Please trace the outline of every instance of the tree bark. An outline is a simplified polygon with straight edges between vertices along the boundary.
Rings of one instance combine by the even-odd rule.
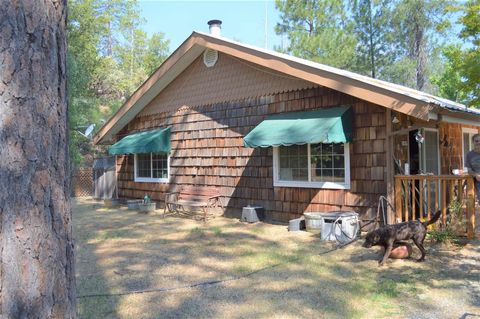
[[[428,19],[424,2],[416,2],[416,9],[413,15],[413,33],[414,38],[413,49],[413,53],[416,63],[416,89],[422,91],[424,88],[426,81],[426,72],[427,60],[426,49],[425,28],[425,24],[424,19]]]
[[[0,306],[0,318],[75,318],[75,291],[72,229],[69,193],[66,88],[66,44],[65,35],[66,13],[66,0],[19,0],[15,1],[2,1],[0,8]]]

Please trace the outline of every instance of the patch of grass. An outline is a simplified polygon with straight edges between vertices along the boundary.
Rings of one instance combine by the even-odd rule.
[[[78,318],[94,319],[95,318],[118,318],[117,309],[119,301],[122,298],[119,296],[106,296],[104,297],[82,298],[77,299],[77,314]]]
[[[201,237],[205,236],[205,230],[201,228],[197,227],[194,228],[190,230],[190,235],[196,237]]]
[[[409,294],[418,292],[415,283],[411,282],[404,278],[396,278],[394,279],[384,279],[378,282],[375,289],[375,294],[379,296],[383,296],[391,298],[397,298],[400,294],[405,293]]]
[[[255,234],[259,234],[258,235],[266,233],[265,232],[265,228],[260,225],[255,225],[255,227],[250,228],[249,231]]]
[[[362,295],[367,292],[368,289],[364,283],[359,281],[360,282],[354,282],[350,284],[349,291],[354,294],[358,295]]]
[[[390,279],[386,279],[388,280],[380,281],[377,286],[376,294],[383,295],[390,297],[396,297],[400,294],[397,283],[396,281]]]
[[[241,272],[252,271],[278,264],[284,264],[296,261],[299,257],[299,255],[284,251],[280,249],[274,245],[262,250],[257,250],[249,249],[242,252],[238,255],[236,262],[236,268],[241,269],[235,271]]]
[[[219,227],[212,227],[211,230],[214,236],[218,236],[217,237],[222,235],[222,229]]]
[[[242,265],[238,265],[234,266],[233,269],[232,269],[234,273],[238,273],[240,274],[250,272],[252,271],[252,268],[247,266]]]
[[[251,250],[247,250],[242,252],[241,251],[240,256],[245,257],[250,257],[255,255],[256,253],[255,251]]]
[[[96,241],[115,240],[129,237],[129,236],[128,232],[121,230],[101,230],[96,233],[94,238]]]

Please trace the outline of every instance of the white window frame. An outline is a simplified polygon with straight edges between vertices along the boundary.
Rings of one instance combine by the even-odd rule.
[[[279,166],[280,168],[279,159],[279,152],[278,147],[273,147],[273,187],[286,187],[309,188],[336,189],[350,189],[351,185],[350,174],[350,158],[349,153],[350,143],[344,143],[344,152],[345,174],[345,183],[325,182],[319,182],[311,181],[311,145],[307,143],[308,165],[308,181],[285,181],[279,179]]]
[[[462,143],[462,167],[465,167],[465,160],[464,156],[465,152],[463,140],[463,135],[466,133],[470,134],[469,135],[469,145],[472,149],[472,139],[473,135],[478,134],[478,130],[477,129],[462,127],[462,137],[461,135]]]
[[[138,177],[137,174],[137,154],[134,154],[134,181],[136,182],[140,182],[161,183],[169,183],[170,177],[170,154],[167,154],[167,178],[154,178]],[[151,164],[150,171],[152,174],[153,168],[153,162],[152,157],[153,153],[149,153],[150,155],[150,162]]]

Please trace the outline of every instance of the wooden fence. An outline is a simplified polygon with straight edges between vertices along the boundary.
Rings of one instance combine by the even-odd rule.
[[[94,194],[95,199],[110,199],[116,197],[117,195],[116,163],[115,156],[106,156],[108,157],[96,158],[93,164]]]
[[[433,213],[439,210],[442,210],[441,222],[444,227],[447,223],[447,208],[456,201],[461,210],[459,217],[465,221],[465,229],[462,235],[467,235],[468,239],[473,239],[474,235],[475,219],[475,186],[473,178],[469,176],[435,175],[401,175],[395,177],[395,205],[396,217],[399,222],[406,221],[419,218],[423,220],[429,219]]]
[[[93,196],[94,189],[93,178],[93,169],[90,167],[82,167],[75,170],[72,176],[72,197],[80,197]]]

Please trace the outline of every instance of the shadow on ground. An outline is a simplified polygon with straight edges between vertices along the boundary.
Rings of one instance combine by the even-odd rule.
[[[359,241],[341,249],[327,253],[333,246],[320,241],[318,237],[305,232],[288,232],[285,226],[261,223],[245,224],[234,219],[216,218],[205,224],[200,221],[172,216],[164,218],[160,215],[145,215],[124,209],[107,209],[89,199],[74,202],[73,210],[76,240],[78,312],[80,318],[273,318],[435,318],[430,315],[440,313],[442,318],[458,318],[466,313],[478,314],[478,264],[479,252],[478,243],[472,243],[472,253],[459,259],[459,253],[430,248],[426,263],[410,261],[390,261],[386,267],[378,268],[377,263],[378,255],[376,251],[363,249]]]

